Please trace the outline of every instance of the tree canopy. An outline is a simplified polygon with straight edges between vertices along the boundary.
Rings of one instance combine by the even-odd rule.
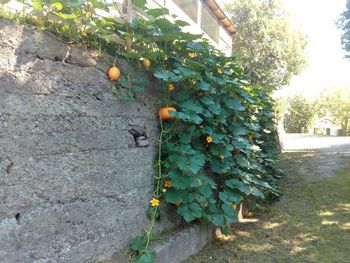
[[[301,95],[296,95],[288,99],[287,112],[284,117],[284,127],[286,132],[293,133],[299,133],[305,131],[310,127],[315,116],[315,108],[314,110],[315,105],[311,102],[307,100],[307,98]]]
[[[289,15],[277,0],[237,0],[232,3],[226,3],[225,6],[236,26],[238,31],[233,40],[233,53],[239,58],[237,61],[244,69],[252,84],[261,86],[272,89],[276,89],[284,85],[288,84],[292,76],[298,74],[306,64],[304,52],[306,45],[306,39],[304,35],[294,27]]]
[[[346,9],[345,11],[341,13],[340,19],[338,21],[338,29],[339,27],[342,31],[341,41],[343,48],[347,51],[346,58],[350,59],[350,0],[347,0],[346,3]]]

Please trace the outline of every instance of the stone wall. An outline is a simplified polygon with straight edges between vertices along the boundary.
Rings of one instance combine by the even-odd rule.
[[[82,48],[68,46],[48,34],[4,20],[0,21],[0,262],[94,262],[101,257],[107,257],[127,245],[135,235],[140,234],[147,221],[145,212],[151,196],[158,129],[158,123],[156,117],[156,92],[148,88],[145,95],[139,96],[136,102],[123,102],[119,96],[113,96],[111,92],[111,84],[105,73],[109,66],[100,62],[96,53]],[[147,147],[135,147],[134,137],[129,132],[130,128],[146,132],[151,144]],[[172,226],[172,222],[164,221],[159,225],[159,229]]]

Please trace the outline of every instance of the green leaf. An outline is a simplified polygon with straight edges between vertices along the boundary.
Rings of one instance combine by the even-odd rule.
[[[224,189],[224,191],[220,192],[219,195],[220,200],[229,205],[232,205],[234,203],[236,204],[240,203],[243,199],[243,197],[239,194],[233,191],[228,189]]]
[[[205,155],[201,153],[198,153],[194,155],[185,155],[187,156],[179,155],[173,155],[168,158],[177,165],[179,169],[185,172],[192,172],[193,174],[197,174],[202,168],[204,165],[206,160]]]
[[[156,252],[152,249],[149,249],[145,250],[136,258],[135,263],[153,263],[155,262]]]
[[[266,198],[265,197],[265,195],[260,190],[255,187],[252,187],[251,190],[252,195],[253,195],[262,199]]]
[[[175,172],[171,172],[169,175],[170,180],[171,178],[171,183],[172,187],[183,190],[189,188],[191,186],[193,179],[191,176],[186,175]]]
[[[174,21],[178,26],[183,27],[191,25],[190,24],[182,20],[176,20]]]
[[[155,20],[154,19],[154,24],[159,27],[163,34],[164,33],[172,33],[179,32],[181,31],[180,27],[175,24],[171,23],[168,19],[164,18],[159,18]]]
[[[188,204],[184,204],[179,206],[177,210],[179,214],[181,214],[186,222],[190,222],[196,219],[201,217],[202,213],[202,209],[199,205],[198,203],[192,203]]]
[[[142,10],[144,8],[147,1],[148,0],[133,0],[133,4],[137,7],[141,8]]]
[[[187,47],[193,50],[198,52],[202,50],[202,48],[203,48],[201,43],[195,42],[189,42],[188,44],[187,42]]]
[[[193,193],[189,192],[187,191],[189,190],[179,190],[172,188],[170,188],[165,194],[165,199],[168,203],[175,204],[180,201],[184,203],[192,202],[194,200],[194,196]]]
[[[180,142],[183,144],[190,144],[193,136],[198,136],[200,135],[198,130],[196,126],[192,125],[194,126],[189,126],[189,128],[183,130],[178,133],[179,134]]]
[[[132,244],[131,247],[134,251],[139,252],[143,250],[145,248],[146,244],[146,238],[143,236],[137,236],[132,240]]]
[[[184,67],[180,65],[176,65],[176,69],[173,71],[175,72],[180,75],[181,75],[186,79],[192,78],[196,78],[200,77],[200,74],[196,71],[189,68]]]
[[[245,109],[241,103],[239,99],[226,98],[228,99],[224,99],[224,101],[227,107],[234,110],[240,111],[244,111]]]
[[[231,168],[230,163],[226,161],[225,162],[221,162],[223,161],[217,159],[213,159],[210,164],[210,166],[213,172],[221,174],[227,173]]]
[[[248,160],[241,155],[239,155],[236,157],[236,161],[239,166],[243,168],[250,168],[251,165],[250,164]]]
[[[229,128],[230,132],[231,131],[234,136],[238,138],[238,140],[240,140],[242,139],[237,137],[244,135],[245,135],[249,132],[248,131],[246,128],[242,127],[242,125],[238,123],[231,123],[230,127]]]
[[[234,223],[238,221],[237,214],[236,208],[235,210],[232,206],[233,205],[223,204],[222,207],[225,216],[226,222],[230,223]]]
[[[174,73],[166,70],[159,70],[155,72],[154,75],[156,78],[161,79],[167,82],[177,82],[182,80],[182,78],[178,76]]]
[[[219,226],[223,226],[225,223],[225,219],[223,215],[221,214],[217,214],[213,216],[212,217],[211,221],[214,225]]]
[[[147,14],[154,17],[155,18],[157,18],[164,15],[168,15],[169,14],[169,10],[165,8],[155,8],[147,10]]]
[[[200,113],[202,112],[202,108],[200,104],[197,102],[193,100],[188,100],[179,104],[183,111],[187,111],[191,112],[196,113]],[[189,112],[185,112],[187,113]]]
[[[206,67],[202,64],[198,62],[194,61],[190,59],[189,59],[185,62],[193,69],[199,71],[205,68]]]
[[[209,91],[211,87],[212,86],[208,83],[204,81],[201,81],[199,85],[197,86],[197,90]]]
[[[206,184],[204,185],[199,188],[199,192],[206,197],[208,197],[212,196],[212,190],[210,186],[211,185]]]
[[[234,190],[237,189],[243,193],[247,195],[249,195],[251,192],[251,190],[249,186],[240,181],[236,179],[230,179],[225,181],[225,185]]]

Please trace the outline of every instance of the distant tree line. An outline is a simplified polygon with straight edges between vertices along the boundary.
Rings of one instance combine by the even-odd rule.
[[[342,88],[331,88],[324,90],[316,100],[312,101],[301,95],[296,95],[283,102],[280,101],[278,109],[280,118],[283,123],[285,131],[289,133],[295,133],[306,132],[311,128],[313,123],[316,118],[329,117],[333,123],[341,126],[341,135],[350,135],[350,85]],[[282,108],[280,105],[282,104],[286,105]]]

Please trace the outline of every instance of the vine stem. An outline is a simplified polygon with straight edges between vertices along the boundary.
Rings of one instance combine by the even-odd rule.
[[[162,118],[160,118],[160,133],[159,137],[158,156],[158,169],[157,184],[156,191],[154,192],[154,196],[157,198],[159,198],[159,190],[160,184],[162,177],[161,157],[162,145],[162,139],[164,130],[163,127]],[[153,211],[152,218],[149,228],[146,232],[147,236],[147,240],[146,242],[145,249],[147,249],[150,243],[151,234],[154,226],[156,215],[156,210],[159,208],[156,206]]]

